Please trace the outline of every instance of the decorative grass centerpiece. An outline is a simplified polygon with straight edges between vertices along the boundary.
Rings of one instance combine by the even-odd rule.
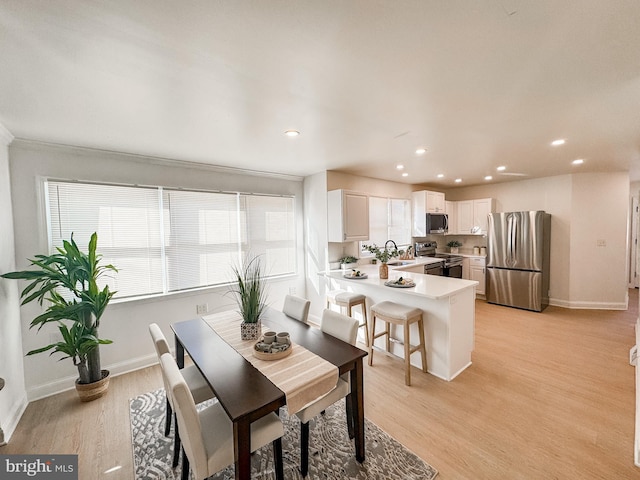
[[[230,288],[233,293],[243,320],[241,327],[241,336],[242,340],[255,340],[260,337],[261,329],[260,318],[266,306],[266,288],[260,257],[254,257],[249,259],[245,259],[242,265],[233,267],[233,272],[235,280],[235,285]]]

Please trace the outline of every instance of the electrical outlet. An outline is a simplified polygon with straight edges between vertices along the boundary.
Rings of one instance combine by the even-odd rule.
[[[296,295],[296,287],[292,286],[290,286],[289,289],[289,294],[292,295]]]
[[[600,247],[605,247],[606,245],[606,240],[602,239],[598,239],[597,242],[597,246]]]
[[[208,311],[208,304],[204,303],[205,304],[200,304],[196,305],[196,313],[199,315],[203,315],[207,313]]]

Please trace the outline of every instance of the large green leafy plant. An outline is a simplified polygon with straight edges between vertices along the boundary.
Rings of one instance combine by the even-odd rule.
[[[116,292],[110,291],[108,286],[98,289],[97,280],[108,271],[118,272],[113,265],[100,265],[101,255],[96,253],[97,241],[97,234],[93,233],[90,240],[87,253],[81,252],[71,234],[71,241],[64,241],[62,248],[57,248],[57,253],[50,255],[36,255],[35,259],[28,260],[35,269],[5,273],[2,278],[26,280],[30,282],[21,293],[22,306],[35,300],[41,305],[46,301],[48,305],[45,311],[31,321],[30,328],[38,327],[38,332],[45,324],[56,323],[62,337],[61,341],[30,351],[26,355],[31,355],[52,350],[51,354],[60,353],[66,358],[71,358],[79,373],[79,383],[84,384],[96,382],[102,378],[99,345],[112,343],[112,341],[98,338],[98,332],[101,317],[110,300]]]

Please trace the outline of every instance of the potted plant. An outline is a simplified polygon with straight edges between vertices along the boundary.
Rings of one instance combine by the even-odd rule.
[[[447,243],[447,245],[450,249],[450,252],[454,254],[457,254],[458,252],[458,248],[462,246],[463,244],[460,242],[456,240],[452,240]]]
[[[244,260],[241,266],[233,266],[234,283],[230,290],[233,293],[241,315],[243,320],[241,326],[241,336],[242,340],[254,340],[259,338],[261,330],[260,318],[266,306],[266,286],[262,270],[262,265],[259,257],[252,257],[254,258]]]
[[[347,256],[340,257],[339,262],[343,271],[347,271],[357,267],[357,263],[358,259],[356,257],[347,255]]]
[[[107,391],[109,379],[109,370],[101,370],[99,345],[112,343],[113,341],[99,338],[98,331],[102,314],[115,293],[106,286],[100,291],[97,284],[98,279],[108,271],[118,272],[113,265],[100,265],[101,255],[96,253],[97,241],[97,234],[93,233],[90,240],[87,253],[81,252],[71,234],[71,241],[63,241],[63,248],[56,248],[57,252],[51,255],[36,255],[35,259],[29,260],[36,269],[5,273],[2,278],[26,280],[30,282],[21,293],[22,306],[36,299],[41,306],[46,299],[48,305],[47,309],[31,321],[30,328],[38,327],[38,332],[45,324],[56,323],[62,340],[37,349],[29,351],[27,356],[52,350],[51,354],[60,353],[66,358],[71,358],[78,371],[79,377],[76,381],[76,388],[82,401],[89,401],[100,397]]]
[[[375,244],[371,245],[363,245],[363,248],[370,252],[374,254],[375,258],[381,263],[379,267],[379,275],[381,279],[388,279],[388,267],[387,263],[390,259],[398,256],[399,252],[397,248],[388,249],[387,247],[381,249]]]

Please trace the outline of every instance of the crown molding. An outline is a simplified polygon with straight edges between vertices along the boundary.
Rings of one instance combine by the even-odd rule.
[[[1,124],[0,125],[0,144],[7,146],[12,143],[15,137]]]

